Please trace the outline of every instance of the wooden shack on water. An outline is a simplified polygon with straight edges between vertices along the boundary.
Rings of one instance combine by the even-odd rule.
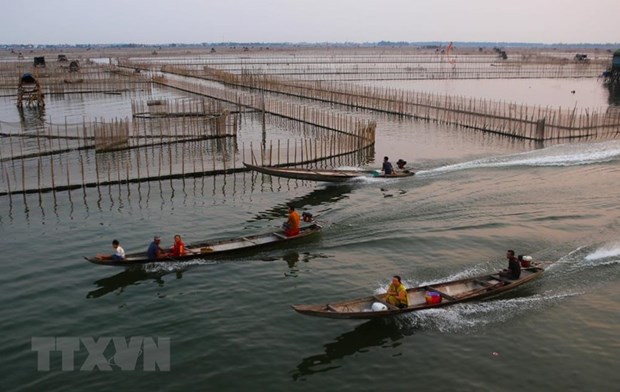
[[[44,97],[40,84],[33,74],[29,73],[24,73],[20,78],[18,85],[17,104],[18,107],[23,107],[24,100],[27,106],[31,106],[36,104],[37,106],[41,107],[45,106]]]

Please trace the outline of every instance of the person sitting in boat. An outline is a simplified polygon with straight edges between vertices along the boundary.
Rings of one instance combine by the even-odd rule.
[[[120,246],[120,244],[118,240],[114,239],[112,242],[112,245],[114,249],[114,253],[111,255],[98,255],[95,257],[99,260],[104,260],[123,261],[125,258],[125,253],[124,249]]]
[[[401,170],[404,170],[407,163],[407,162],[402,159],[399,159],[396,164],[397,164],[397,168]]]
[[[289,204],[288,207],[288,221],[283,224],[284,232],[287,237],[298,235],[300,232],[300,217],[293,205]]]
[[[171,249],[171,256],[173,257],[177,257],[185,255],[185,246],[179,234],[178,234],[174,236],[174,243]]]
[[[166,252],[160,247],[160,244],[161,240],[159,236],[155,236],[153,241],[149,246],[147,252],[148,259],[152,261],[155,260],[163,258],[167,256]]]
[[[391,304],[400,308],[404,308],[408,307],[408,298],[407,291],[405,287],[401,281],[401,277],[397,275],[393,276],[391,284],[387,287],[387,294],[386,301]]]
[[[520,264],[515,255],[514,250],[508,250],[506,256],[508,260],[508,268],[500,271],[499,274],[502,277],[513,279],[519,279],[521,273],[521,269]]]
[[[392,165],[389,161],[389,157],[385,156],[382,168],[382,172],[383,171],[385,175],[392,175],[394,174],[394,170]]]

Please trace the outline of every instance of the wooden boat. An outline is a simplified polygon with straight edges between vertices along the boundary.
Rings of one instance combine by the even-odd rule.
[[[376,170],[340,170],[296,168],[255,166],[244,162],[245,166],[252,170],[265,174],[287,178],[313,181],[332,182],[341,182],[350,181],[356,178],[364,177],[387,178],[396,178],[413,176],[415,173],[409,170],[396,171],[391,175],[386,175]]]
[[[219,240],[208,242],[186,245],[186,254],[178,257],[166,257],[155,260],[149,260],[146,251],[137,253],[126,254],[125,260],[120,261],[108,260],[100,260],[95,257],[83,257],[87,260],[95,264],[115,266],[125,266],[155,262],[174,262],[194,259],[209,258],[266,246],[284,243],[306,237],[319,232],[323,228],[318,224],[314,223],[300,229],[300,234],[293,236],[287,237],[280,231],[232,239]]]
[[[422,286],[408,289],[409,306],[405,308],[399,308],[386,302],[386,294],[365,297],[346,301],[315,305],[292,305],[293,309],[302,314],[320,317],[344,319],[370,319],[396,315],[416,311],[447,306],[467,301],[475,300],[497,295],[520,286],[539,277],[543,273],[544,269],[540,267],[523,268],[519,279],[513,280],[501,277],[497,274],[491,274]]]

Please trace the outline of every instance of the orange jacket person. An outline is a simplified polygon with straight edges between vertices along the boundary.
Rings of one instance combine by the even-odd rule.
[[[299,215],[292,205],[288,205],[288,218],[287,222],[283,224],[284,230],[286,236],[294,236],[300,234],[300,217]]]
[[[173,257],[177,257],[185,255],[185,247],[180,235],[178,235],[178,234],[174,236],[174,243],[171,249],[171,256]]]

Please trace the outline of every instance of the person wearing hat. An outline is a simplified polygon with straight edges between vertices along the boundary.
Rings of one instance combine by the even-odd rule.
[[[167,255],[159,245],[161,241],[159,236],[155,236],[153,241],[149,246],[147,252],[148,259],[152,261],[155,260],[162,258],[167,256]]]
[[[407,162],[402,159],[399,159],[396,164],[397,164],[398,169],[403,170],[404,170],[407,163]]]

